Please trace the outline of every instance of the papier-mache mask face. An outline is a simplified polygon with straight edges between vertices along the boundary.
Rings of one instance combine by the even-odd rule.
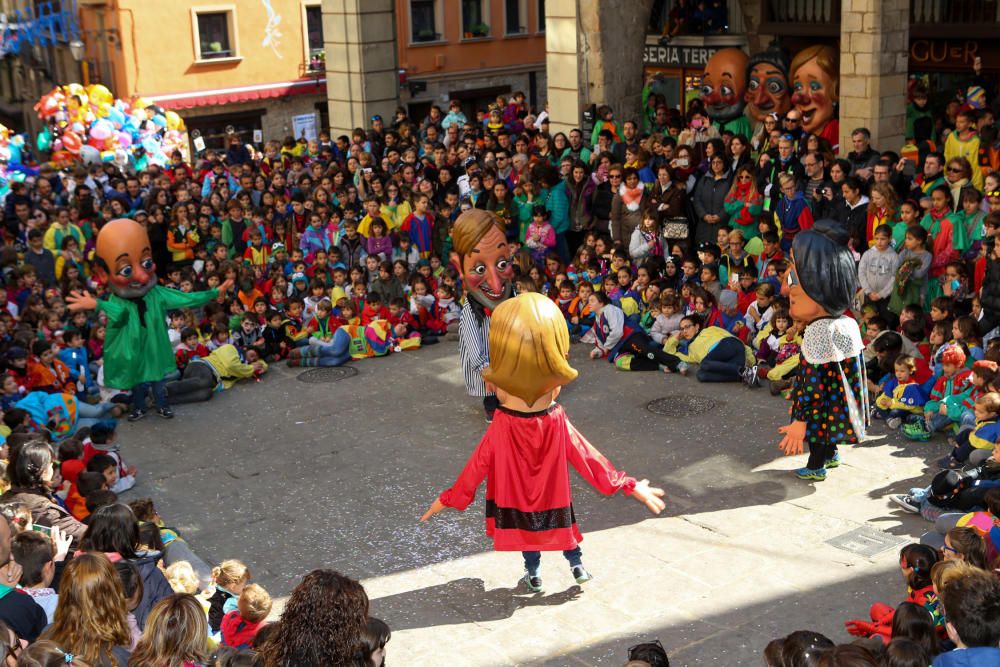
[[[747,105],[748,115],[758,122],[762,122],[771,112],[783,116],[791,107],[791,98],[788,80],[788,59],[780,49],[773,48],[752,56],[749,61],[745,99]]]
[[[709,115],[714,121],[728,121],[742,114],[745,104],[747,56],[740,48],[726,48],[718,51],[710,57],[703,72],[702,83],[702,100]]]
[[[513,266],[510,256],[511,250],[505,234],[503,223],[495,214],[479,209],[470,209],[459,216],[452,229],[453,251],[451,255],[452,264],[461,272],[465,288],[469,297],[482,306],[492,311],[512,294]]]
[[[145,228],[140,224],[132,220],[122,218],[108,222],[98,233],[96,248],[98,270],[106,274],[109,288],[114,294],[126,299],[134,299],[142,297],[157,285],[156,267],[152,257],[151,244]]]
[[[836,53],[831,47],[809,47],[795,56],[791,67],[792,102],[802,115],[802,127],[805,131],[815,134],[820,133],[835,116],[837,103],[839,99],[837,62]]]

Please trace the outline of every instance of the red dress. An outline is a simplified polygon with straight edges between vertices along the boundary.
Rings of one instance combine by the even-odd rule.
[[[603,494],[611,495],[620,490],[629,496],[636,483],[635,479],[618,470],[572,426],[560,405],[554,404],[545,411],[524,414],[500,406],[481,441],[453,486],[441,494],[439,499],[445,506],[463,510],[471,503],[482,480],[486,477],[486,534],[494,539],[494,549],[498,551],[562,551],[574,549],[582,539],[573,511],[568,466],[572,465],[586,481]]]

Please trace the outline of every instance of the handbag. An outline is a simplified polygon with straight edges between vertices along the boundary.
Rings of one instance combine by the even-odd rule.
[[[689,235],[690,230],[687,218],[683,217],[668,218],[664,223],[662,235],[666,238],[671,239],[687,239]]]

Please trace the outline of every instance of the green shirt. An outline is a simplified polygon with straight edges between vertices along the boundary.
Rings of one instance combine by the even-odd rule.
[[[145,305],[144,319],[140,321],[138,300],[128,300],[113,294],[107,301],[98,301],[97,310],[107,314],[107,325],[104,350],[104,381],[106,386],[121,389],[131,389],[141,383],[162,381],[164,376],[177,368],[172,346],[168,336],[166,320],[168,311],[181,308],[197,307],[218,297],[218,289],[187,293],[157,285],[141,299]]]

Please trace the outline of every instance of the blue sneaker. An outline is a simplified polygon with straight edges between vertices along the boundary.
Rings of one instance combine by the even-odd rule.
[[[823,481],[826,479],[826,469],[824,468],[812,469],[804,467],[794,471],[794,473],[800,480]]]
[[[836,452],[832,458],[828,459],[824,462],[824,469],[830,469],[839,467],[841,463],[841,458],[839,452]]]

